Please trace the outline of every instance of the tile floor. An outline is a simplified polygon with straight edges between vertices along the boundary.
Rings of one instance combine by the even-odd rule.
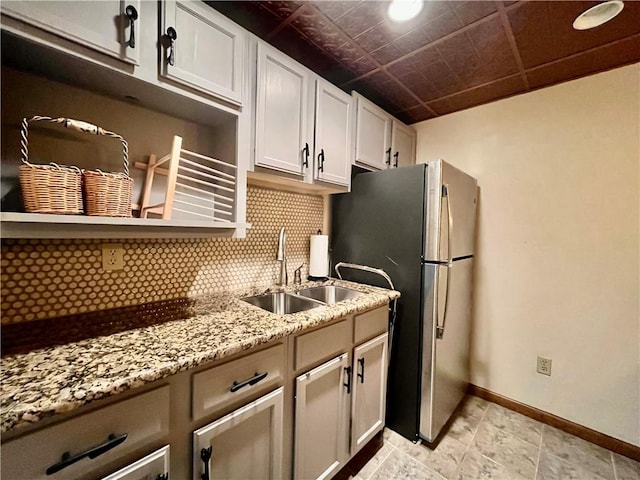
[[[387,428],[384,433],[384,445],[375,455],[352,479],[357,480],[391,480],[395,479],[436,480],[608,480],[640,480],[640,463],[507,409],[474,396],[468,396],[459,414],[435,450],[413,443]]]

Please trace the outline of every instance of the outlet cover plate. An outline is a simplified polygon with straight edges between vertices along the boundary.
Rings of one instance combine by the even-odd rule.
[[[550,376],[551,372],[552,360],[549,358],[538,356],[537,359],[537,373],[538,373]]]
[[[103,270],[122,270],[124,267],[124,250],[122,244],[102,244],[102,264]]]

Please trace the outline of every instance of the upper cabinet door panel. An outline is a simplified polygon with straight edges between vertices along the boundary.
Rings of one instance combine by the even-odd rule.
[[[325,81],[318,79],[316,89],[315,146],[315,179],[348,186],[350,182],[352,140],[351,142],[352,101],[351,96]]]
[[[381,109],[372,103],[362,97],[358,96],[357,101],[356,136],[356,163],[361,163],[379,169],[386,169],[390,164],[390,143],[391,117]]]
[[[162,62],[163,75],[187,86],[213,95],[238,105],[242,105],[242,87],[245,33],[241,28],[213,10],[205,4],[198,1],[167,0],[164,4],[164,15],[162,36],[164,43]],[[168,33],[169,27],[175,31],[175,38],[170,45]]]
[[[410,127],[393,120],[392,141],[392,163],[394,167],[406,166],[415,164],[415,154],[416,132]]]
[[[3,1],[1,7],[2,13],[28,23],[48,32],[132,64],[138,65],[140,48],[138,39],[142,38],[141,31],[142,20],[140,16],[140,0],[106,0],[104,1]],[[132,46],[130,46],[131,32],[131,23],[126,13],[128,7],[132,18],[137,17],[133,23],[134,36]]]
[[[308,103],[309,97],[308,88],[309,80],[307,70],[286,56],[260,43],[258,47],[256,121],[256,150],[255,165],[304,176],[303,160],[307,157],[303,151],[306,145],[312,149],[312,139],[308,131]]]

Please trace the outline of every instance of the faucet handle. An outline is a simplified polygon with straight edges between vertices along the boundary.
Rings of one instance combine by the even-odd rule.
[[[304,263],[294,270],[294,284],[301,284],[301,271],[305,263]]]

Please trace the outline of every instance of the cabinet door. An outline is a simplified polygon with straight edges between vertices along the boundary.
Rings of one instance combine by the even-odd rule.
[[[313,146],[309,118],[309,75],[306,69],[278,51],[259,43],[258,49],[256,118],[256,149],[255,164],[261,166],[301,176],[305,175]]]
[[[386,391],[387,365],[387,332],[377,337],[359,346],[354,349],[354,375],[353,384],[351,454],[353,455],[384,427]]]
[[[139,64],[139,40],[141,36],[140,0],[103,0],[99,1],[2,1],[2,13],[13,17],[64,38],[132,64]],[[125,13],[128,7],[133,17],[137,17],[134,21],[134,39],[133,46],[128,45],[131,34],[131,22]]]
[[[357,96],[356,129],[356,154],[355,162],[379,169],[383,169],[388,168],[391,162],[390,135],[392,119],[388,114],[378,107],[361,96]]]
[[[416,133],[414,129],[398,122],[394,120],[393,122],[392,135],[392,167],[398,167],[416,164],[415,163],[415,151]]]
[[[328,479],[336,473],[348,456],[348,431],[350,390],[352,381],[348,355],[345,353],[296,378],[295,432],[294,437],[294,479]]]
[[[241,480],[252,479],[277,479],[281,478],[283,429],[283,386],[273,392],[193,432],[193,476],[194,480],[233,479]],[[206,465],[201,458],[202,451],[211,448],[211,456]],[[204,476],[208,470],[209,476]]]
[[[200,1],[165,0],[162,35],[164,45],[161,70],[166,77],[193,88],[213,95],[238,105],[242,104],[242,81],[243,73],[245,32],[238,26]],[[168,33],[169,27],[175,30],[175,39],[170,46]]]
[[[315,134],[315,158],[314,179],[347,186],[350,184],[352,142],[351,138],[352,100],[351,96],[326,81],[320,79],[316,81]]]
[[[169,471],[170,447],[167,445],[158,450],[102,479],[105,480],[154,480],[168,478]]]

